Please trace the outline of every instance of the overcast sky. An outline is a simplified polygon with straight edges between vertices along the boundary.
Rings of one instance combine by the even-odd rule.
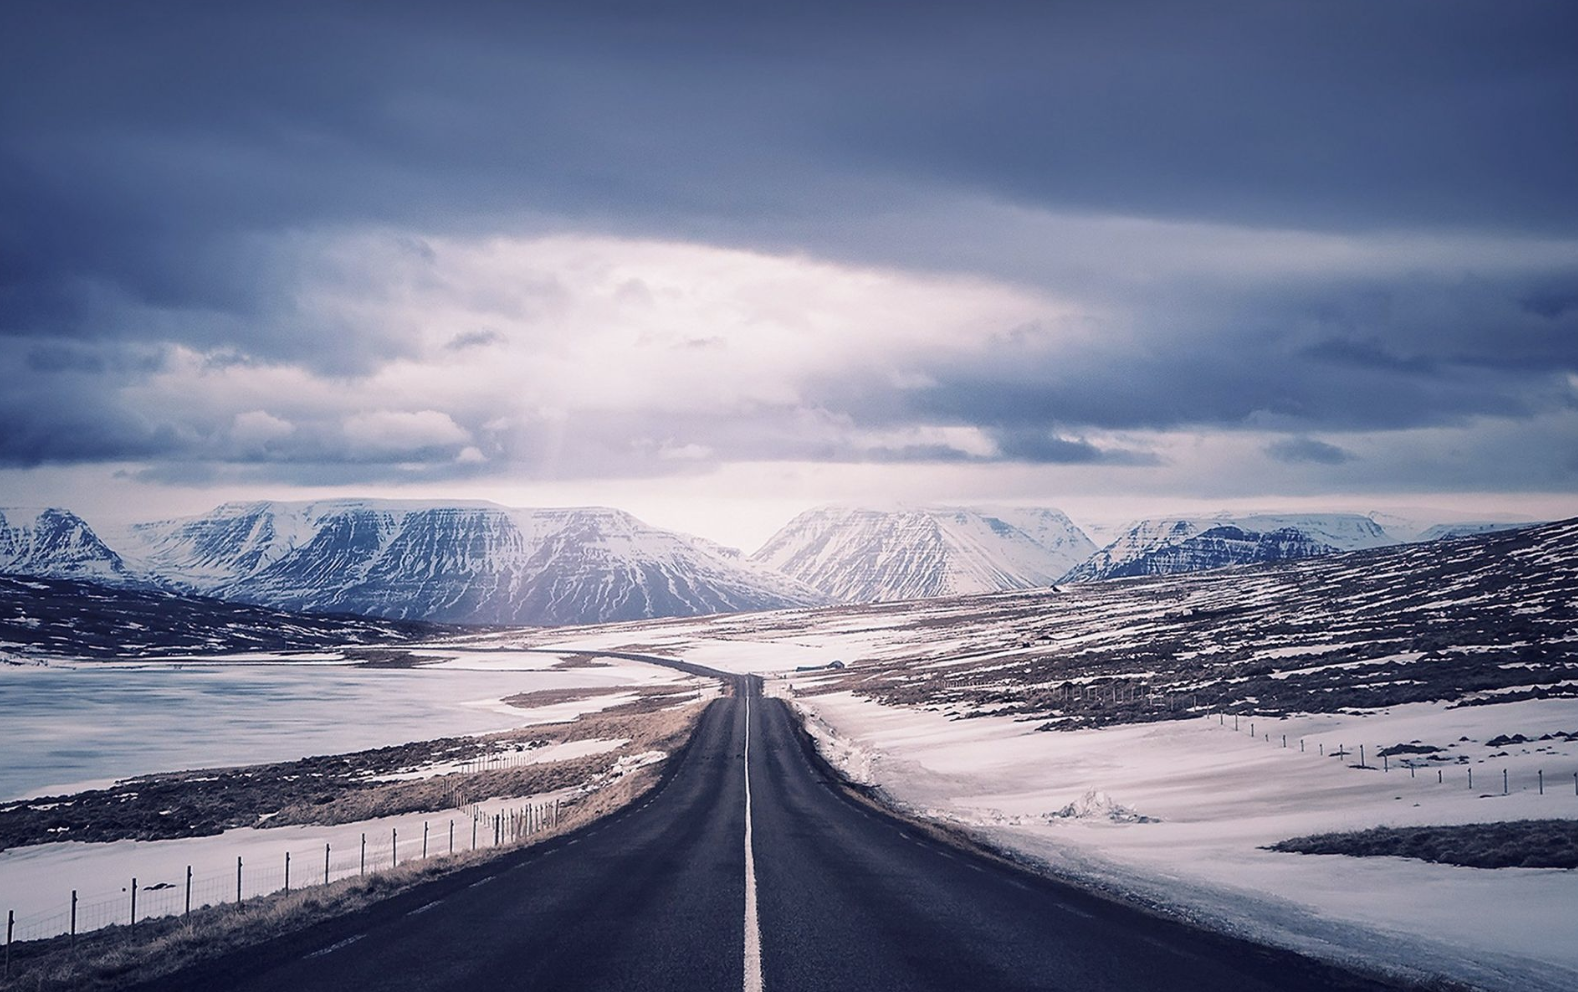
[[[1529,2],[897,3],[90,3],[8,0],[0,19],[0,503],[53,503],[105,514],[157,517],[240,496],[406,495],[492,498],[517,505],[604,503],[733,543],[753,544],[796,509],[826,500],[1043,501],[1092,518],[1218,506],[1428,505],[1549,517],[1578,510],[1578,4]]]

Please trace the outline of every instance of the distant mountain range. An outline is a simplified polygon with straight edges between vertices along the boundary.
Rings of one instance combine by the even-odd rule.
[[[433,504],[402,501],[335,500],[311,503],[228,503],[203,516],[140,525],[131,529],[136,545],[127,556],[181,588],[229,600],[284,609],[435,621],[495,624],[573,624],[807,606],[826,602],[825,597],[785,576],[752,567],[709,542],[648,526],[625,512],[608,508],[513,509],[485,503]]]
[[[120,553],[109,548],[81,519],[65,510],[5,512],[0,574],[91,580],[133,589],[176,591],[276,609],[469,624],[547,625],[600,622],[819,605],[828,598],[786,576],[758,568],[711,542],[653,528],[622,511],[604,508],[512,509],[486,503],[435,504],[403,501],[333,500],[309,503],[263,502],[225,504],[204,515],[133,526]]]
[[[1172,574],[1236,565],[1293,559],[1400,543],[1370,517],[1356,514],[1316,514],[1312,515],[1252,515],[1237,517],[1177,518],[1140,521],[1065,575],[1067,581],[1089,581],[1147,575]]]
[[[829,505],[800,514],[750,557],[752,561],[792,576],[839,602],[852,603],[909,599],[1038,587],[1053,583],[1096,550],[1089,538],[1060,511],[1041,508],[914,507],[885,509]]]
[[[1293,559],[1400,543],[1395,529],[1416,542],[1526,525],[1493,522],[1436,524],[1353,514],[1245,515],[1142,520],[1100,550],[1063,513],[1046,507],[820,507],[798,515],[749,558],[707,540],[650,527],[625,512],[604,508],[512,509],[485,502],[431,502],[341,499],[316,502],[231,502],[199,516],[134,525],[114,549],[75,514],[63,509],[0,509],[0,574],[86,582],[132,590],[197,595],[273,609],[466,624],[531,625],[574,624],[980,593]]]

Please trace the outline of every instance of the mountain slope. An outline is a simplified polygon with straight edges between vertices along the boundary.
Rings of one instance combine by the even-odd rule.
[[[83,520],[67,510],[56,508],[34,509],[0,508],[0,574],[44,578],[90,581],[120,587],[153,588],[156,584],[129,566],[121,556],[109,548]]]
[[[481,502],[438,504],[402,501],[334,500],[321,502],[227,504],[204,516],[136,527],[144,561],[192,590],[231,600],[293,610],[345,612],[378,617],[486,624],[570,624],[814,605],[826,599],[798,583],[733,559],[708,542],[653,528],[621,511],[603,508],[512,509]]]
[[[1303,558],[1343,551],[1379,547],[1397,543],[1371,518],[1354,514],[1273,515],[1263,514],[1238,517],[1178,518],[1141,521],[1064,576],[1067,581],[1089,581],[1145,575],[1173,574],[1228,566]]]
[[[1060,512],[1048,509],[1006,509],[922,507],[887,509],[827,505],[801,513],[751,556],[751,561],[781,571],[842,602],[874,602],[1034,587],[1050,584],[1094,549],[1089,539]]]
[[[341,616],[301,614],[141,588],[111,588],[97,582],[29,577],[0,576],[0,660],[59,657],[78,659],[119,660],[199,653],[258,651],[294,651],[394,644],[458,633],[457,629],[417,623]]]

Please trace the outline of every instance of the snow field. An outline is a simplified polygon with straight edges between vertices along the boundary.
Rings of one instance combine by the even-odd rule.
[[[552,803],[573,794],[575,789],[537,795],[490,799],[461,809],[379,818],[332,826],[292,825],[273,828],[237,828],[212,836],[155,841],[67,842],[0,851],[0,910],[16,911],[16,940],[39,939],[69,932],[72,891],[78,892],[77,932],[130,922],[130,883],[135,876],[138,884],[137,919],[179,914],[185,909],[186,868],[192,868],[192,909],[233,902],[237,899],[237,858],[241,858],[241,899],[251,899],[284,889],[285,857],[291,855],[291,890],[325,883],[325,846],[329,855],[328,876],[331,882],[370,873],[422,858],[425,835],[428,857],[450,854],[451,826],[456,854],[474,849],[494,846],[493,816],[532,808],[545,821]]]
[[[1578,729],[1578,700],[1552,700],[1457,708],[1422,703],[1371,713],[1256,720],[1256,737],[1214,717],[1071,732],[1035,732],[1030,725],[992,716],[956,721],[936,712],[883,706],[843,693],[796,698],[829,759],[919,813],[973,828],[992,842],[1044,862],[1057,871],[1227,929],[1327,957],[1415,975],[1444,974],[1495,990],[1578,989],[1578,942],[1572,941],[1571,911],[1578,906],[1578,872],[1547,869],[1471,869],[1404,859],[1291,855],[1261,850],[1263,846],[1301,834],[1389,825],[1463,823],[1578,816],[1572,773],[1578,772],[1578,744],[1559,739],[1492,748],[1483,743],[1501,734],[1531,737]],[[1378,747],[1415,740],[1467,754],[1469,764],[1434,762],[1411,778],[1405,766],[1379,771]],[[1352,769],[1360,743],[1377,770]],[[1319,756],[1320,745],[1354,751],[1343,759]],[[1125,809],[1159,822],[1119,822]],[[1510,794],[1501,796],[1501,769],[1508,770]],[[1538,794],[1536,772],[1545,770],[1546,793]],[[1466,788],[1467,769],[1475,769],[1474,790]],[[773,680],[770,691],[781,694],[786,680]],[[1051,816],[1072,805],[1074,816]]]

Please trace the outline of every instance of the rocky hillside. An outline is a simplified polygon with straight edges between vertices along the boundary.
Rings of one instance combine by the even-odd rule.
[[[1086,581],[1199,571],[1234,565],[1274,562],[1389,545],[1399,543],[1371,518],[1356,514],[1321,514],[1313,515],[1256,515],[1240,517],[1180,518],[1141,521],[1064,576],[1069,581]]]

